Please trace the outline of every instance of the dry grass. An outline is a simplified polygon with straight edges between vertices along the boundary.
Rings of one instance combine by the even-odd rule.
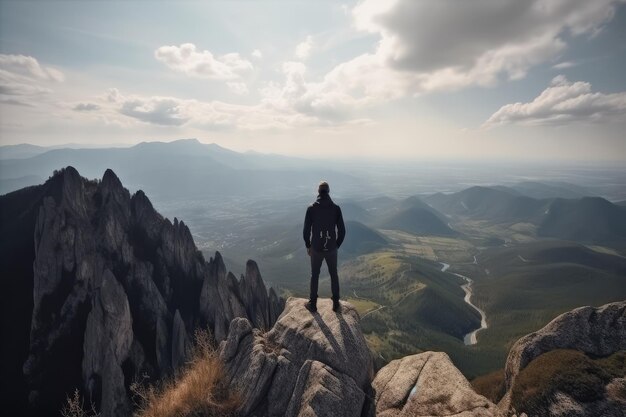
[[[100,417],[100,413],[97,412],[93,403],[90,404],[90,409],[85,410],[84,405],[84,401],[80,394],[79,390],[77,388],[74,392],[72,397],[68,396],[67,395],[66,402],[61,410],[61,415],[64,417]]]
[[[236,416],[240,401],[238,395],[228,390],[223,383],[225,376],[223,366],[217,355],[216,349],[208,332],[204,331],[196,331],[196,341],[191,361],[179,372],[174,377],[155,386],[144,386],[139,383],[135,383],[131,386],[131,390],[139,399],[138,409],[134,416],[138,417],[207,417],[218,416],[222,417]]]
[[[476,392],[485,397],[494,403],[498,403],[504,395],[506,391],[504,373],[504,368],[476,378],[471,381],[472,386]]]

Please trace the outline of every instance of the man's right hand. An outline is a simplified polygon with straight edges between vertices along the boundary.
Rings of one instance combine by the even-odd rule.
[[[311,247],[308,247],[307,249],[307,253],[310,257],[311,255]]]

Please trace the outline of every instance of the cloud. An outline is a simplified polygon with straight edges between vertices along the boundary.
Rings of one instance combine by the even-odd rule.
[[[242,82],[227,82],[227,85],[231,92],[238,95],[247,95],[249,92],[248,88],[246,84]]]
[[[121,114],[152,124],[168,126],[180,126],[187,122],[189,118],[184,116],[181,101],[173,98],[165,97],[151,97],[147,99],[133,98],[124,101],[120,110]]]
[[[78,111],[95,111],[100,109],[101,108],[98,104],[92,103],[77,103],[73,108],[73,110]]]
[[[131,121],[171,127],[189,126],[201,129],[210,130],[236,129],[241,130],[286,129],[298,126],[319,124],[318,120],[311,116],[302,115],[290,108],[279,108],[269,103],[261,103],[253,105],[244,105],[232,104],[219,101],[203,101],[173,97],[129,95],[125,94],[114,88],[109,90],[103,95],[99,97],[101,109],[98,113],[106,119],[108,123],[124,125]]]
[[[494,113],[484,124],[483,128],[490,128],[510,124],[535,125],[558,125],[576,122],[594,122],[614,120],[626,121],[626,92],[607,94],[592,91],[591,84],[586,82],[570,82],[562,74],[553,79],[551,85],[531,102],[507,104]]]
[[[312,46],[313,48],[313,40],[311,36],[310,35],[306,37],[306,39],[297,45],[295,51],[295,55],[298,59],[302,60],[306,60],[309,56],[311,52]]]
[[[4,103],[11,104],[32,106],[38,100],[43,96],[52,93],[51,85],[64,81],[64,76],[62,72],[51,67],[41,65],[34,57],[22,55],[18,55],[0,54],[0,94]]]
[[[51,67],[41,66],[35,57],[20,55],[0,54],[0,70],[34,80],[54,81],[59,82],[64,81],[64,76],[62,72]]]
[[[551,67],[554,69],[560,70],[563,69],[571,68],[577,65],[575,62],[568,61],[564,61],[556,64]]]
[[[209,50],[198,51],[193,43],[186,43],[179,46],[162,46],[155,51],[155,58],[163,63],[171,69],[185,74],[189,76],[217,80],[237,80],[245,73],[253,69],[251,62],[243,58],[237,53],[230,53],[216,57]]]
[[[301,62],[288,62],[283,65],[284,83],[271,83],[260,91],[264,102],[322,120],[327,123],[356,120],[356,113],[363,108],[406,97],[441,91],[451,91],[474,86],[493,86],[503,81],[523,78],[532,67],[556,60],[566,48],[568,38],[586,34],[593,37],[613,17],[617,3],[625,0],[600,0],[593,2],[582,0],[531,0],[521,2],[517,0],[459,2],[451,0],[394,0],[387,2],[364,0],[351,10],[356,29],[379,35],[379,40],[372,52],[364,53],[337,65],[318,80],[307,79],[306,66]],[[302,62],[309,54],[313,38],[309,37],[296,48],[296,54]]]
[[[263,58],[263,54],[262,53],[259,49],[256,49],[251,53],[252,57],[253,57],[257,59],[261,59]]]
[[[524,1],[512,0],[459,2],[452,0],[397,0],[386,2],[366,0],[358,4],[352,11],[355,28],[380,35],[380,41],[374,54],[382,68],[376,71],[398,78],[397,85],[409,94],[419,94],[433,91],[452,90],[473,86],[491,86],[505,79],[522,79],[532,67],[555,59],[566,49],[568,38],[585,34],[592,36],[599,32],[614,15],[617,4],[625,0],[599,0],[592,2],[585,0],[532,0]],[[372,59],[359,58],[343,65],[352,68],[361,61],[371,68]],[[363,68],[349,71],[358,76],[362,75],[372,81]]]

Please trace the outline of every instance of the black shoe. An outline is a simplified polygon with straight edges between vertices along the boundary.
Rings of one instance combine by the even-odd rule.
[[[341,310],[341,305],[338,299],[337,300],[333,300],[333,308],[332,308],[334,312],[337,312]]]
[[[317,312],[316,301],[312,301],[310,300],[305,304],[305,308],[311,312],[313,313]]]

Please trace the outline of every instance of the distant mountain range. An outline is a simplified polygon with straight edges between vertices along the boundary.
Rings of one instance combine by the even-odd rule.
[[[309,192],[322,178],[347,190],[363,185],[359,179],[304,159],[268,154],[234,152],[214,144],[203,144],[194,139],[169,142],[144,142],[134,146],[125,148],[74,149],[68,148],[48,150],[31,157],[7,159],[5,154],[16,155],[16,148],[1,147],[0,151],[6,157],[0,161],[0,193],[6,193],[22,187],[41,183],[59,167],[72,165],[88,178],[98,178],[105,169],[113,169],[130,189],[141,189],[158,199],[185,198],[196,198],[200,196],[222,196],[226,195],[255,196],[291,195]],[[27,147],[22,153],[27,152],[31,148]]]
[[[424,198],[424,200],[440,211],[449,215],[484,220],[494,223],[508,223],[527,222],[537,225],[537,236],[548,237],[590,243],[613,243],[626,242],[626,207],[612,203],[600,197],[587,197],[567,199],[561,198],[534,198],[519,195],[517,191],[509,191],[504,187],[472,187],[459,192],[450,194],[438,193]]]

